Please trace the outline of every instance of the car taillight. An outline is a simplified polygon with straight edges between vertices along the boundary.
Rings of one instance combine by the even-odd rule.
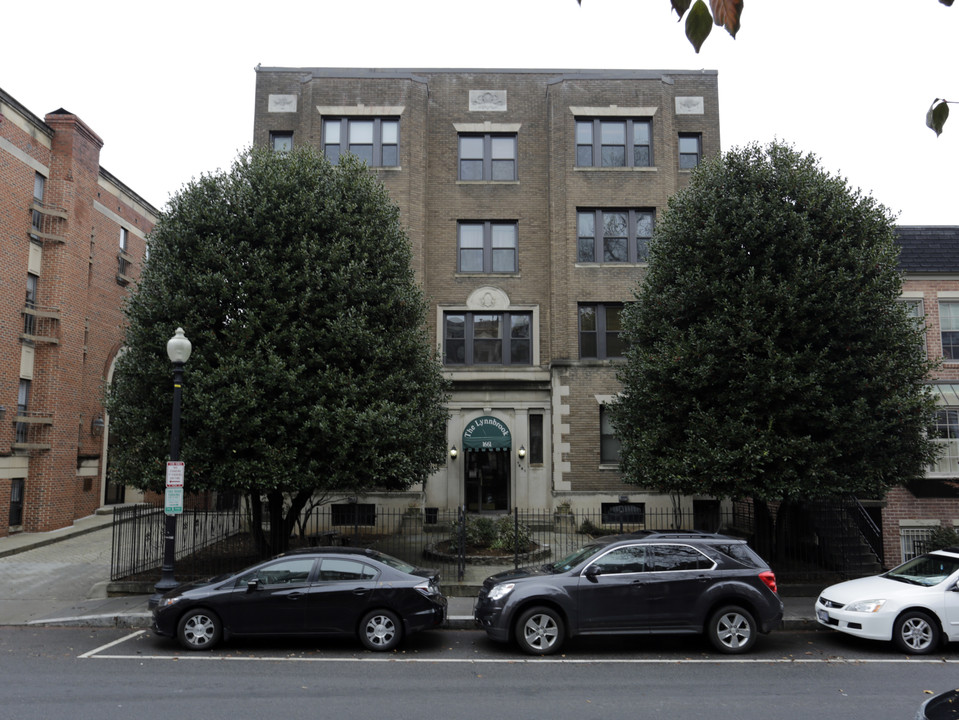
[[[763,582],[768,587],[774,592],[778,593],[775,575],[772,571],[764,571],[759,574],[759,577]]]

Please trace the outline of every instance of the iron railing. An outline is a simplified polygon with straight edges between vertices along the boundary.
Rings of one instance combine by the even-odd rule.
[[[290,541],[291,546],[343,545],[374,548],[418,566],[438,569],[445,581],[474,585],[498,570],[558,561],[597,536],[641,530],[700,530],[744,537],[770,564],[782,582],[827,579],[872,573],[848,562],[853,545],[866,545],[855,523],[826,520],[786,523],[783,534],[757,531],[750,503],[733,503],[709,519],[707,527],[697,528],[704,520],[690,511],[645,509],[643,513],[609,513],[609,508],[566,511],[516,509],[507,513],[468,513],[462,508],[388,508],[357,503],[355,508],[322,506],[310,515]],[[243,507],[233,510],[188,510],[178,517],[176,577],[181,581],[235,571],[271,555],[271,550],[259,550],[252,537],[249,513]],[[163,508],[138,505],[115,508],[111,579],[148,579],[158,576],[163,557]],[[829,524],[836,531],[829,535],[815,533],[816,522]],[[844,513],[842,502],[836,504],[837,512]],[[268,531],[268,519],[259,520]]]

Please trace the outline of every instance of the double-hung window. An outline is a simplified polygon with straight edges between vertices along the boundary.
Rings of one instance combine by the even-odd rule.
[[[944,409],[937,411],[935,419],[936,424],[935,437],[942,450],[940,456],[929,468],[931,473],[954,475],[959,474],[959,409]]]
[[[515,181],[517,177],[517,136],[513,134],[504,134],[487,133],[483,134],[460,134],[459,139],[459,181]]]
[[[646,262],[648,258],[648,243],[653,233],[654,214],[653,210],[625,209],[580,209],[577,214],[577,231],[578,239],[577,262],[626,263],[635,263]]]
[[[652,143],[652,124],[650,118],[629,118],[597,119],[577,119],[575,130],[576,152],[576,165],[582,167],[649,167],[653,164]]]
[[[513,222],[485,221],[468,222],[464,221],[458,224],[458,271],[462,273],[516,273],[518,268],[517,253],[517,224]]]
[[[619,464],[620,460],[622,444],[615,434],[615,430],[610,420],[608,411],[605,405],[600,405],[600,460],[601,464]]]
[[[697,133],[681,133],[679,136],[678,146],[679,154],[679,166],[680,170],[690,170],[696,167],[700,164],[702,156],[702,151],[701,134]]]
[[[942,349],[942,358],[947,361],[959,361],[959,301],[941,301],[939,305],[939,313]]]
[[[451,312],[444,315],[444,342],[443,357],[445,365],[532,365],[532,312]]]
[[[352,153],[372,167],[399,167],[399,120],[395,118],[380,118],[364,117],[362,118],[328,118],[323,121],[322,142],[324,153],[331,162],[338,163],[340,156],[347,153]]]
[[[579,335],[580,357],[602,359],[625,356],[625,346],[621,336],[621,320],[623,304],[588,303],[579,305]]]

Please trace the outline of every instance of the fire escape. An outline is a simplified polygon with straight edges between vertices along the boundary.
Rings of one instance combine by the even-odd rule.
[[[50,431],[53,424],[53,413],[28,409],[30,404],[28,395],[24,393],[19,397],[15,421],[16,433],[12,449],[22,451],[51,450]],[[35,346],[46,344],[58,345],[60,341],[60,308],[39,305],[29,292],[22,312],[23,326],[20,336],[22,342]],[[30,207],[31,221],[30,239],[45,246],[49,244],[65,243],[67,215],[65,210],[34,199]]]

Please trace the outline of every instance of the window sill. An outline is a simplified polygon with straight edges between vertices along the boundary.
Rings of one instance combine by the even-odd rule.
[[[619,472],[620,468],[619,464],[600,463],[599,468],[600,471],[614,471]]]
[[[574,172],[641,172],[658,172],[658,166],[629,167],[617,166],[613,167],[593,166],[574,166]]]
[[[482,278],[486,277],[497,278],[522,278],[521,273],[517,271],[513,272],[491,273],[470,273],[458,272],[454,273],[454,278]]]
[[[492,186],[503,185],[518,185],[521,183],[517,180],[506,181],[488,180],[464,180],[458,179],[455,184],[467,186],[472,185]]]
[[[634,263],[626,262],[578,262],[574,263],[574,267],[579,268],[608,268],[612,267],[625,268],[648,267],[649,263],[648,262],[638,262]]]

